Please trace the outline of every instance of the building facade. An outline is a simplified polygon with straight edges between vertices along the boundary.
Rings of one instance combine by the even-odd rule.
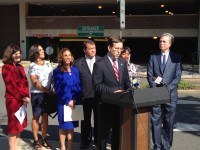
[[[176,52],[182,55],[183,63],[199,64],[200,42],[200,4],[198,0],[175,0],[166,0],[164,4],[162,0],[125,0],[125,29],[120,29],[120,10],[119,3],[115,0],[103,0],[99,1],[95,0],[61,0],[57,1],[49,0],[1,0],[0,5],[0,16],[1,20],[0,29],[0,57],[1,57],[6,46],[10,43],[14,43],[19,44],[23,52],[23,59],[28,59],[28,54],[30,45],[36,43],[42,43],[45,49],[50,46],[54,49],[54,53],[51,57],[56,57],[58,51],[63,47],[71,47],[76,58],[82,55],[82,41],[88,38],[93,38],[96,42],[99,55],[104,55],[106,51],[106,38],[113,35],[120,36],[125,40],[125,45],[130,47],[133,50],[132,59],[138,63],[147,63],[149,54],[158,49],[158,41],[157,37],[164,32],[171,32],[175,37],[175,42],[172,48]]]

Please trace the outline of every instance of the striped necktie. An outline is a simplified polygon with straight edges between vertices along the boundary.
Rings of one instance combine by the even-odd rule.
[[[113,61],[113,66],[116,77],[116,78],[119,83],[119,72],[117,66],[117,62],[115,58]]]

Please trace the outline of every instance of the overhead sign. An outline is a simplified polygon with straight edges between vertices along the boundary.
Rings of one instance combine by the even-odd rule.
[[[77,33],[79,37],[93,36],[94,37],[103,37],[104,35],[104,26],[78,26],[77,29]]]

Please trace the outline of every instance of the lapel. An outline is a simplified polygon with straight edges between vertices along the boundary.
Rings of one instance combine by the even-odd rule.
[[[82,65],[87,71],[88,72],[91,74],[87,63],[86,60],[86,58],[83,58],[82,63]]]
[[[121,82],[123,78],[122,79],[123,75],[123,68],[124,66],[120,58],[118,58],[118,63],[119,77],[120,78],[119,82]]]
[[[118,82],[115,75],[113,67],[108,57],[107,58],[107,54],[104,58],[105,64],[111,74],[116,81]]]
[[[157,59],[159,67],[161,73],[163,74],[162,68],[161,57],[162,53],[160,51],[160,54],[155,56],[157,56]]]

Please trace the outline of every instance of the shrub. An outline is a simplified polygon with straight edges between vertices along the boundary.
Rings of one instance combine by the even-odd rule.
[[[181,80],[178,85],[178,89],[180,90],[184,90],[197,89],[198,87],[198,86],[190,82],[183,80]],[[142,89],[149,88],[150,87],[148,83],[145,82],[145,83],[140,84],[140,88]]]
[[[150,88],[149,84],[147,83],[144,83],[140,84],[140,89]]]
[[[196,89],[197,87],[198,86],[190,82],[183,80],[181,80],[178,85],[178,89],[181,90],[183,90]]]

